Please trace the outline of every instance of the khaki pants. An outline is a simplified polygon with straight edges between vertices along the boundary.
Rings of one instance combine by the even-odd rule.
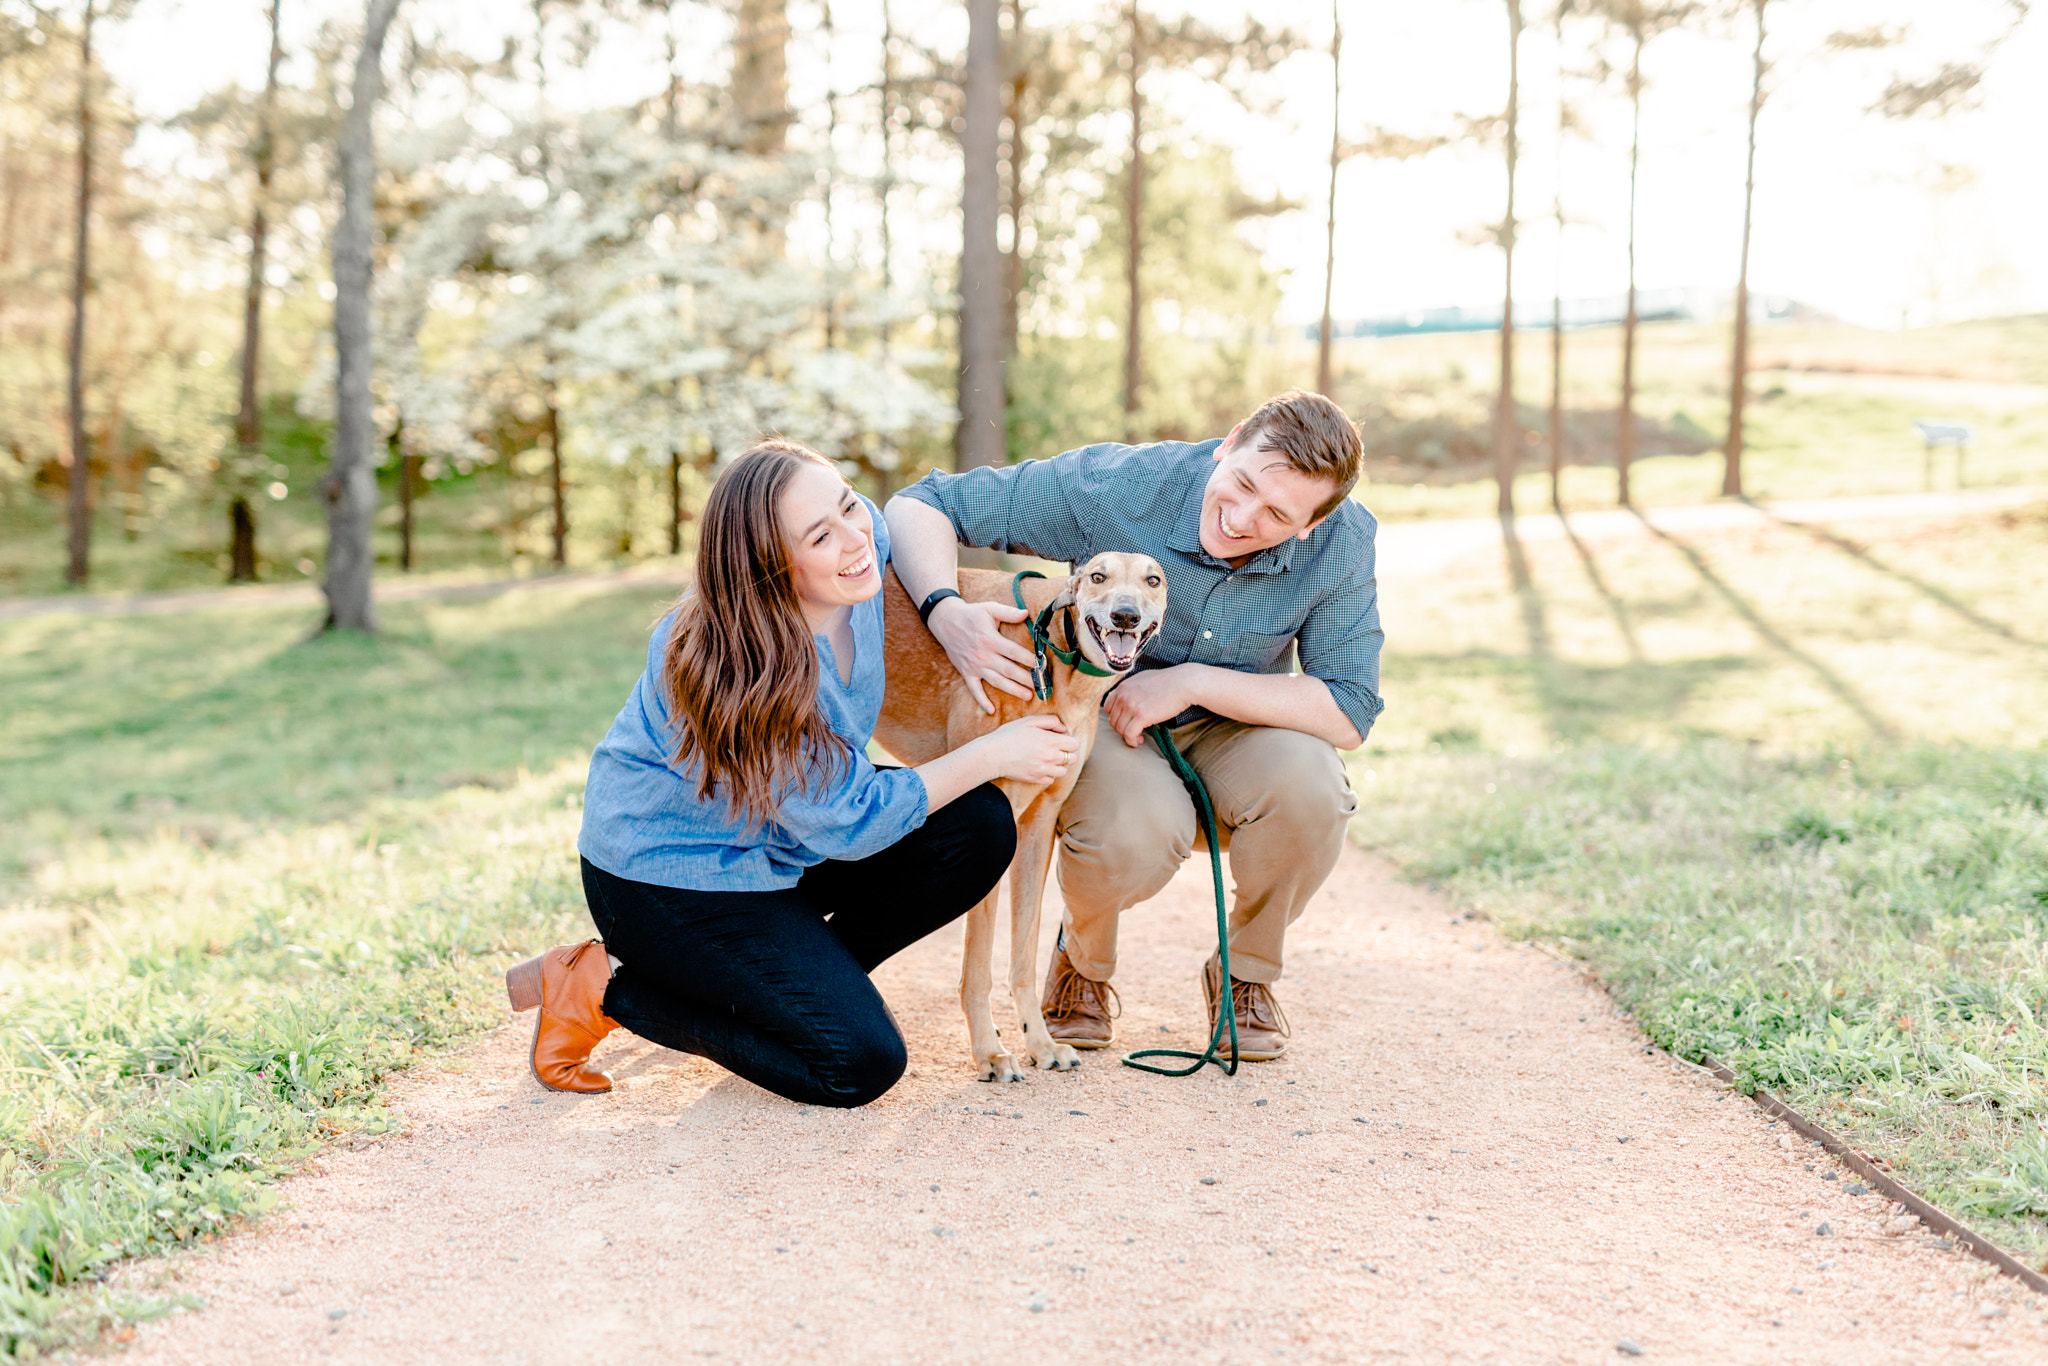
[[[1356,801],[1337,753],[1327,741],[1296,731],[1211,718],[1175,729],[1173,739],[1209,788],[1235,891],[1229,922],[1232,977],[1270,985],[1281,976],[1284,934],[1335,866]],[[1065,946],[1070,962],[1083,977],[1104,982],[1114,975],[1119,914],[1159,891],[1198,845],[1200,823],[1192,799],[1149,737],[1139,748],[1128,747],[1104,719],[1086,765],[1060,814],[1058,879],[1065,903]]]

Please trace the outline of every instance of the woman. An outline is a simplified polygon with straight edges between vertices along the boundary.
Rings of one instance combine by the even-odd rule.
[[[555,1091],[606,1092],[611,1079],[586,1065],[591,1050],[615,1027],[714,1061],[780,1096],[806,1103],[854,1107],[885,1093],[907,1065],[903,1038],[867,974],[890,956],[962,914],[989,892],[1009,863],[1016,838],[1013,817],[993,779],[1054,782],[1079,746],[1052,717],[1021,719],[917,769],[876,768],[864,754],[884,696],[882,566],[889,560],[886,524],[821,455],[775,440],[742,454],[718,477],[702,514],[695,586],[654,630],[645,672],[591,760],[579,846],[586,899],[601,940],[555,948],[506,974],[514,1009],[541,1008],[531,1057],[536,1078]]]

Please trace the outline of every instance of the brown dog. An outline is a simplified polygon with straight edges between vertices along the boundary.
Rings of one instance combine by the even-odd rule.
[[[1041,906],[1057,816],[1093,746],[1102,697],[1128,671],[1163,621],[1167,592],[1163,571],[1154,559],[1140,554],[1097,554],[1066,580],[1024,579],[1024,602],[1033,622],[1042,619],[1055,651],[1045,652],[1050,697],[1021,699],[988,687],[996,714],[983,714],[938,642],[927,630],[893,572],[884,577],[887,689],[875,738],[899,761],[920,765],[1024,715],[1054,714],[1081,744],[1064,777],[1048,787],[999,780],[1017,819],[1018,843],[1011,870],[1012,934],[1009,985],[1033,1063],[1055,1071],[1078,1066],[1078,1053],[1049,1035],[1040,1006],[1037,965]],[[996,895],[993,890],[967,917],[961,997],[980,1080],[1021,1081],[1022,1069],[999,1040],[990,1004]],[[1014,603],[1011,574],[969,569],[959,573],[959,590],[966,600]],[[1008,637],[1034,649],[1026,624],[1000,627]],[[1075,662],[1064,662],[1056,651],[1076,652]]]

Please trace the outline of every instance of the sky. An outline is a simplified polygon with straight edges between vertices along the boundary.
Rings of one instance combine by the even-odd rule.
[[[2041,5],[2000,51],[1976,107],[1939,120],[1890,121],[1867,111],[1895,71],[1922,74],[1971,54],[2005,25],[2008,0],[1775,0],[1766,54],[1772,66],[1759,134],[1752,290],[1792,297],[1853,321],[1886,328],[2048,308],[2048,14]],[[1733,285],[1739,252],[1752,27],[1744,16],[1657,38],[1646,50],[1637,217],[1637,281],[1643,289]],[[1544,7],[1530,2],[1523,45],[1517,300],[1546,308],[1553,285],[1573,299],[1618,294],[1626,282],[1629,105],[1618,87],[1559,75],[1560,53]],[[1470,244],[1473,231],[1502,217],[1505,180],[1500,153],[1468,145],[1403,163],[1354,159],[1339,174],[1334,312],[1340,319],[1383,317],[1428,307],[1498,304],[1502,264],[1499,250]],[[1377,127],[1418,135],[1450,130],[1460,116],[1499,112],[1506,97],[1508,44],[1505,0],[1336,0],[1344,28],[1342,130],[1352,140]],[[1228,100],[1168,78],[1147,91],[1186,125],[1234,146],[1245,179],[1305,205],[1258,232],[1285,284],[1284,321],[1311,321],[1320,309],[1333,68],[1326,50],[1300,54],[1267,85],[1273,116],[1253,117]],[[167,116],[226,81],[260,84],[268,42],[261,0],[139,0],[134,16],[103,37],[107,63],[146,117]],[[480,53],[528,22],[528,0],[408,0],[407,9],[443,25]],[[843,90],[873,79],[882,0],[835,0],[831,79]],[[828,71],[816,0],[793,0],[792,104],[816,113]],[[582,88],[594,100],[652,87],[662,55],[615,47],[601,51]],[[893,0],[896,24],[937,49],[964,38],[964,5],[936,0]],[[707,79],[722,69],[726,23],[707,9],[680,26],[686,62]],[[351,0],[284,0],[288,51],[324,19],[361,14]],[[1255,11],[1327,44],[1331,7],[1273,0]],[[1827,53],[1830,32],[1884,25],[1904,40],[1882,52]],[[1555,133],[1560,92],[1576,104],[1589,135],[1560,143]],[[1566,65],[1587,66],[1597,31],[1585,25],[1567,35]],[[957,230],[941,212],[917,215],[937,252]],[[1245,12],[1227,0],[1172,0],[1220,21]],[[1031,0],[1029,14],[1051,18],[1081,11],[1081,0]],[[1568,225],[1561,238],[1552,223],[1553,194],[1561,189]],[[162,143],[144,139],[137,155],[168,155]],[[1602,50],[1617,63],[1627,55],[1610,41]]]

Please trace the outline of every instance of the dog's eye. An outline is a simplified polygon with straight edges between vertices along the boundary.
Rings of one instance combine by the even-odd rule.
[[[1090,575],[1090,581],[1096,584],[1100,584],[1106,582],[1106,575],[1097,572]]]
[[[1146,578],[1145,582],[1148,587],[1158,587],[1161,583],[1159,576],[1153,575]]]

